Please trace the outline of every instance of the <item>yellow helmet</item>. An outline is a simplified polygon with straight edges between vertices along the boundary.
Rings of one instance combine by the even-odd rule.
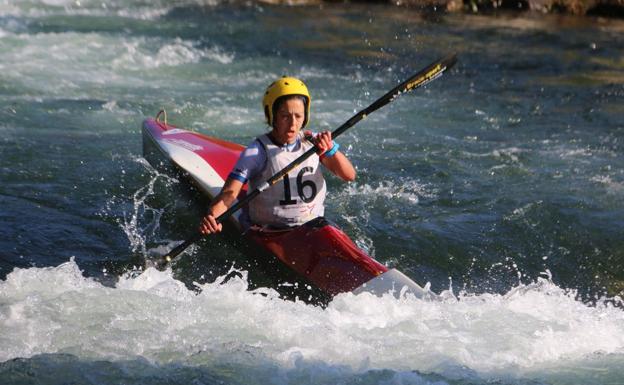
[[[271,127],[273,124],[274,103],[280,98],[284,96],[297,95],[303,96],[306,100],[305,107],[305,119],[302,128],[306,126],[309,120],[311,99],[306,85],[300,80],[296,78],[285,76],[270,84],[267,88],[263,98],[263,106],[267,122]]]

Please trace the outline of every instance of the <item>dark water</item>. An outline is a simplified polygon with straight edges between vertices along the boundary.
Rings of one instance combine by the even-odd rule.
[[[0,377],[11,383],[29,383],[25,373],[42,374],[46,367],[57,373],[41,383],[59,383],[65,372],[86,383],[279,383],[481,383],[616,384],[623,375],[622,311],[611,307],[624,288],[624,46],[622,21],[538,15],[426,15],[396,7],[355,5],[301,7],[213,4],[202,2],[80,2],[59,0],[0,3],[0,334]],[[244,144],[264,130],[260,102],[265,85],[284,73],[305,79],[313,95],[312,128],[333,129],[402,80],[439,57],[457,51],[459,62],[449,74],[375,112],[338,140],[358,169],[358,180],[350,186],[330,178],[327,214],[376,259],[439,291],[451,287],[461,300],[453,304],[394,303],[389,299],[341,297],[324,309],[249,294],[246,281],[210,285],[233,266],[244,268],[245,256],[224,237],[200,242],[171,272],[122,277],[145,253],[188,237],[194,230],[204,202],[179,179],[158,173],[142,159],[140,122],[165,107],[171,123]]]

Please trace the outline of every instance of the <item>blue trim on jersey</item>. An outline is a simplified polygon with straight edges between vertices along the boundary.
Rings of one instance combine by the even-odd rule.
[[[257,138],[252,142],[251,142],[245,150],[244,149],[235,166],[228,176],[243,183],[247,182],[256,175],[261,172],[266,166],[267,161],[266,154],[266,149],[260,140]],[[293,143],[281,145],[277,145],[287,151],[295,151],[301,144],[301,138],[298,137]]]

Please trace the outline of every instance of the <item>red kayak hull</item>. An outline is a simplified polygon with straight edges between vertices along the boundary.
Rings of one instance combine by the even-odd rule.
[[[249,231],[245,234],[251,241],[269,251],[284,264],[330,295],[334,295],[345,292],[349,292],[388,270],[385,266],[373,259],[356,246],[353,242],[343,231],[323,220],[316,220],[288,231]]]

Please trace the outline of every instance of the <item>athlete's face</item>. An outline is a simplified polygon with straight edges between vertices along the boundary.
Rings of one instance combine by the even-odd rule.
[[[305,106],[303,101],[299,98],[292,98],[283,102],[277,110],[274,119],[274,124],[272,132],[273,138],[281,144],[289,143],[293,143],[296,139],[303,124],[305,119]]]

